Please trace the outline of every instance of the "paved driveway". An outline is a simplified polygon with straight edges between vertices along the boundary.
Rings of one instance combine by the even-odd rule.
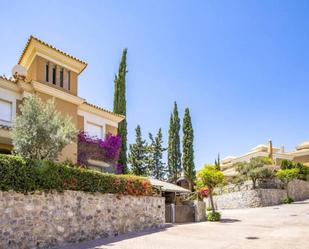
[[[309,249],[309,199],[305,202],[301,202],[288,205],[284,205],[261,208],[250,209],[228,210],[222,211],[223,215],[223,220],[219,223],[204,222],[170,226],[163,230],[140,233],[88,242],[62,247],[60,249],[155,249],[224,249],[247,249],[251,248],[270,249]]]

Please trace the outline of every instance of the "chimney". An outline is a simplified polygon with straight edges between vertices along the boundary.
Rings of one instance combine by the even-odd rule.
[[[271,159],[273,159],[273,151],[272,140],[269,139],[268,144],[268,157]]]

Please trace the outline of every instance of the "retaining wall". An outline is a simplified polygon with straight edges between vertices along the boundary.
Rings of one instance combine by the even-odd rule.
[[[283,199],[287,197],[286,190],[282,189],[252,189],[250,190],[245,190],[223,194],[214,196],[214,201],[216,208],[221,209],[251,208],[258,207],[268,206],[281,204]],[[289,196],[293,198],[295,201],[299,201],[309,199],[309,182],[298,180],[289,183]],[[207,206],[210,206],[209,200],[206,199]]]
[[[125,196],[119,197],[112,194],[95,194],[73,191],[66,191],[63,193],[37,193],[29,195],[20,194],[12,191],[6,192],[0,192],[0,248],[16,248],[20,249],[35,248],[45,248],[66,243],[105,237],[152,228],[163,227],[165,222],[165,207],[164,198],[143,196],[139,197],[133,196]]]

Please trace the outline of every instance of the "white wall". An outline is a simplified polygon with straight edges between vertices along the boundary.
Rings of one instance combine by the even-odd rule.
[[[91,135],[96,135],[101,138],[104,138],[106,133],[106,124],[116,127],[118,127],[118,126],[117,122],[112,121],[95,114],[80,110],[78,110],[78,115],[83,116],[84,118],[84,126],[85,132],[87,132]],[[101,131],[100,129],[101,126]]]
[[[7,120],[1,120],[1,116],[0,119],[0,124],[7,125],[11,126],[12,122],[16,116],[16,108],[17,110],[16,101],[18,99],[22,99],[21,94],[14,92],[14,91],[2,88],[0,88],[0,104],[2,104],[4,105],[0,105],[0,108],[2,108],[2,110],[0,110],[0,114],[4,116],[7,116],[8,114],[7,112],[9,111],[4,108],[9,106],[7,105],[11,105],[11,111],[10,117],[11,115],[10,122],[7,122]],[[7,117],[4,118],[7,119]]]

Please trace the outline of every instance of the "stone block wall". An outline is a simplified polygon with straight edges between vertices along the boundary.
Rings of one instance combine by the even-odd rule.
[[[201,201],[199,201],[195,200],[194,203],[194,208],[195,222],[199,222],[207,220],[206,219],[206,207],[205,202]]]
[[[289,190],[289,195],[296,201],[300,201],[302,200],[309,199],[309,183],[308,181],[296,180],[292,181],[294,182],[289,183],[289,187],[288,192]]]
[[[214,204],[217,209],[231,209],[248,208],[252,208],[279,204],[283,201],[281,200],[286,197],[286,191],[277,189],[256,189],[254,190],[247,190],[243,191],[235,192],[219,195],[214,196]],[[206,202],[207,206],[211,206],[209,201],[207,198]]]
[[[143,196],[138,197],[134,196],[123,196],[119,197],[112,194],[95,194],[73,191],[66,191],[63,193],[38,193],[26,195],[14,192],[0,192],[0,248],[12,248],[16,249],[39,248],[45,248],[56,245],[61,245],[66,243],[105,237],[152,228],[163,227],[165,222],[165,207],[164,198]]]
[[[214,196],[214,201],[216,208],[221,209],[251,208],[258,207],[268,206],[281,204],[283,199],[287,197],[286,190],[282,189],[250,189],[252,190],[247,190],[232,192]],[[289,196],[292,197],[295,201],[299,201],[309,199],[309,182],[298,180],[293,180],[289,185]],[[206,205],[210,206],[209,200],[206,198]]]

